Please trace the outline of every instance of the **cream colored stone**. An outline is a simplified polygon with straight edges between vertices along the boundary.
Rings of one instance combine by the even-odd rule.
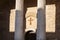
[[[26,21],[26,30],[24,31],[34,30],[32,31],[36,32],[37,22],[36,13],[37,15],[37,10],[36,9],[38,8],[34,7],[29,7],[28,9],[27,7],[26,17],[25,15]],[[30,23],[30,18],[32,19],[31,22],[31,26]]]
[[[55,4],[50,4],[52,5],[46,5],[46,32],[55,32],[55,21],[56,15],[55,17],[56,13],[56,9]]]
[[[9,25],[10,23],[9,28],[10,33],[11,32],[15,32],[15,9],[12,9],[10,12],[10,21]]]

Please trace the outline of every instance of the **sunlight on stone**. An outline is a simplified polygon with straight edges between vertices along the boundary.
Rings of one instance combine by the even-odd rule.
[[[55,4],[50,4],[52,5],[46,5],[46,32],[55,32],[55,20],[56,16],[55,18],[56,13],[56,9]],[[29,7],[28,9],[27,7],[26,16],[25,14],[26,22],[26,27],[25,31],[32,30],[35,32],[36,32],[37,26],[37,16],[36,18],[37,14],[37,7]],[[15,9],[12,9],[10,15],[10,25],[9,30],[10,32],[14,32],[15,30]]]
[[[51,4],[53,5],[46,5],[46,32],[55,32],[55,21],[56,15],[55,17],[56,13],[56,9],[55,4]]]
[[[9,30],[10,32],[14,32],[15,30],[15,10],[13,8],[10,12],[10,25]]]
[[[36,15],[37,13],[37,8],[35,7],[29,7],[28,9],[27,7],[26,18],[25,16],[26,20],[26,30],[25,31],[31,30],[36,31],[37,23]]]

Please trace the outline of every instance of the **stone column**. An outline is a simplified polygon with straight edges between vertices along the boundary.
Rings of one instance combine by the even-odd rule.
[[[24,40],[24,36],[23,29],[23,6],[24,8],[23,4],[24,0],[16,0],[16,6],[15,11],[16,15],[15,20],[15,31],[14,40]]]
[[[45,23],[46,25],[45,21],[46,17],[45,19],[45,0],[37,0],[37,33],[36,40],[45,40]]]

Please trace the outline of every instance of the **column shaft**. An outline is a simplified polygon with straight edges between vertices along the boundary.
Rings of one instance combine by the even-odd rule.
[[[37,0],[37,35],[36,39],[39,40],[45,40],[45,0]]]
[[[24,36],[23,29],[23,0],[16,0],[16,6],[15,11],[16,15],[15,20],[15,33],[14,40],[24,40]]]

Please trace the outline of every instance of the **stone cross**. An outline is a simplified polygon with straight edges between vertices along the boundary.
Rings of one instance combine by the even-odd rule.
[[[32,25],[33,18],[32,20],[31,16],[28,21],[29,21],[30,25]]]

